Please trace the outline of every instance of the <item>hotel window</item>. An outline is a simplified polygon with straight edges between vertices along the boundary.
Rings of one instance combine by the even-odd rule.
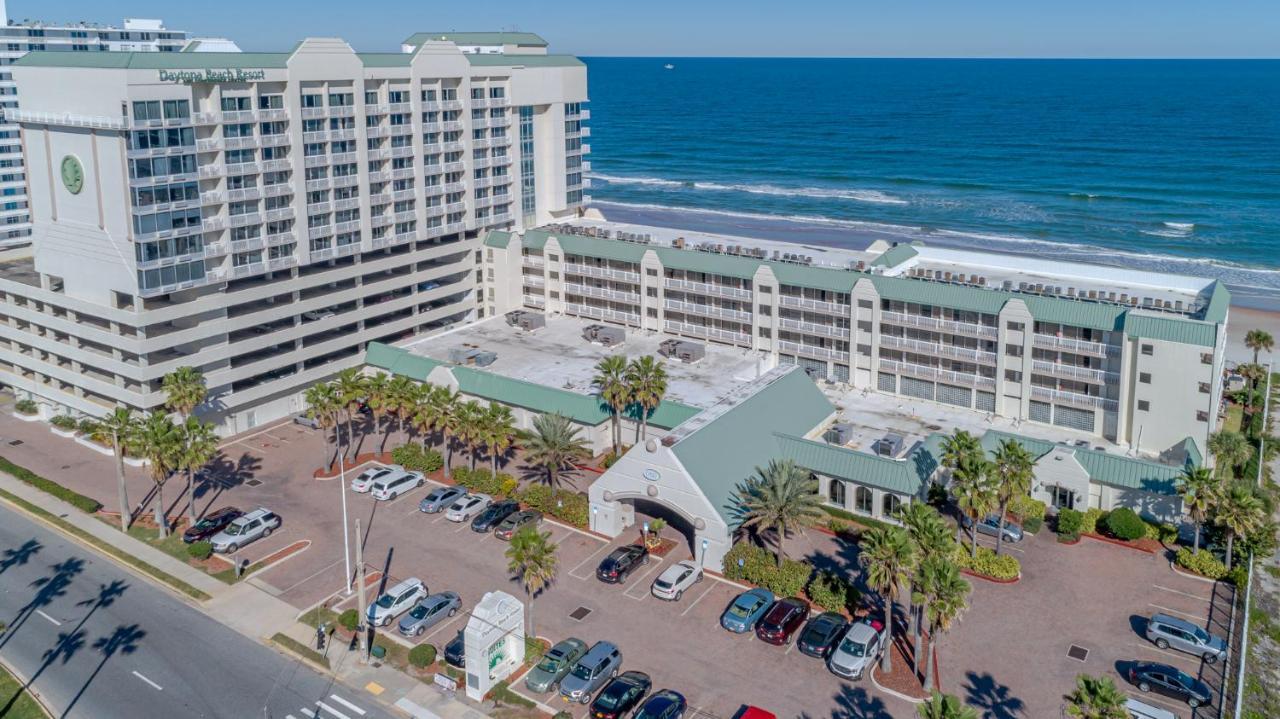
[[[1137,409],[1140,411],[1149,411],[1150,407],[1149,401],[1145,400],[1138,400],[1137,405]]]
[[[505,95],[505,91],[503,87],[490,87],[489,90],[489,97],[497,99],[503,98]]]
[[[376,90],[365,90],[365,98],[364,100],[365,104],[377,104],[378,100],[378,94]]]
[[[475,100],[484,99],[485,95],[484,88],[475,87],[471,89],[471,99]]]
[[[1021,332],[1025,330],[1025,326],[1023,322],[1007,321],[1006,326],[1007,330],[1012,331]]]
[[[895,495],[891,494],[885,494],[882,501],[882,512],[884,517],[892,517],[896,515],[902,501]]]
[[[252,110],[252,105],[250,97],[222,97],[220,107],[223,112],[230,112]]]
[[[133,116],[136,121],[162,119],[161,108],[160,102],[156,101],[140,102],[133,102]]]
[[[1139,373],[1139,382],[1145,384],[1151,384],[1151,374],[1146,372]]]
[[[845,503],[846,497],[845,486],[843,482],[838,480],[832,479],[829,483],[828,498],[831,503],[838,506],[843,507]]]
[[[1023,357],[1023,348],[1021,345],[1013,344],[1008,344],[1006,347],[1006,355],[1012,357]]]
[[[1152,344],[1142,344],[1140,350],[1142,355],[1147,356],[1153,356],[1154,352],[1154,348]]]
[[[259,109],[283,109],[283,95],[259,95]]]
[[[184,119],[190,116],[189,100],[167,100],[163,102],[163,111],[165,119]]]
[[[331,107],[340,107],[351,106],[354,104],[353,93],[330,93],[328,96],[328,105]]]
[[[1213,364],[1213,353],[1202,353],[1201,358],[1202,364],[1209,365]]]
[[[854,509],[859,512],[865,514],[871,514],[873,505],[873,496],[871,490],[865,487],[859,486],[854,491],[855,499]]]
[[[1196,411],[1196,422],[1207,422],[1209,418],[1208,412],[1202,410]]]
[[[437,97],[436,89],[424,89],[421,93],[421,98],[423,102],[435,102]]]
[[[404,103],[410,103],[409,91],[397,90],[395,91],[389,91],[389,103],[395,104]]]
[[[1018,383],[1022,383],[1022,372],[1017,370],[1007,369],[1005,371],[1005,380],[1011,382]]]
[[[323,97],[318,94],[305,94],[301,96],[301,106],[304,108],[316,108],[323,107]]]
[[[457,100],[457,88],[443,88],[441,91],[441,99],[447,101]]]
[[[1211,391],[1211,387],[1209,383],[1205,382],[1199,382],[1199,393],[1209,394]]]

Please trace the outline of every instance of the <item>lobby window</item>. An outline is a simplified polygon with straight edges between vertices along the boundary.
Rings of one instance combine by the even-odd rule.
[[[892,517],[896,514],[901,504],[901,500],[896,495],[890,494],[885,494],[882,503],[882,510],[883,516]]]
[[[873,505],[873,496],[871,490],[865,487],[860,486],[855,489],[855,510],[864,514],[871,514]]]
[[[831,503],[838,506],[843,507],[846,500],[845,484],[841,481],[833,479],[829,482],[828,498]]]

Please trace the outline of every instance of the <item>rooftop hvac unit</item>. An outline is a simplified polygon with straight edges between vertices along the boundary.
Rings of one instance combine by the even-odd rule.
[[[486,367],[494,363],[497,358],[497,353],[490,351],[478,351],[473,357],[474,365],[480,367]]]
[[[522,312],[516,323],[522,329],[528,331],[536,330],[546,326],[546,316],[540,313],[526,312]]]
[[[585,328],[582,334],[583,338],[590,342],[600,344],[607,347],[622,343],[625,338],[625,330],[622,328],[609,326],[598,324],[593,324]]]
[[[901,452],[904,442],[903,436],[894,433],[890,433],[878,440],[873,445],[873,452],[880,456],[895,458]]]
[[[449,359],[451,363],[463,365],[464,364],[473,364],[477,355],[482,354],[482,351],[474,347],[461,347],[450,350],[449,355]]]
[[[852,424],[848,423],[836,423],[824,433],[823,440],[829,444],[840,446],[846,445],[852,440],[853,430]]]

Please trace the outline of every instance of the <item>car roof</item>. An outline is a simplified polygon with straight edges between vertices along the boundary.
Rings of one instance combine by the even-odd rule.
[[[423,585],[420,579],[416,578],[409,578],[399,582],[386,590],[385,594],[398,594],[407,589],[417,586],[419,587]]]
[[[267,516],[272,513],[270,511],[264,508],[257,508],[243,515],[235,521],[249,521]]]
[[[875,637],[879,633],[871,626],[863,622],[857,622],[850,626],[845,635],[846,638],[851,638],[861,642],[866,642]]]
[[[1175,627],[1192,631],[1201,629],[1198,625],[1183,619],[1164,614],[1157,613],[1151,616],[1151,621],[1171,625]]]
[[[569,650],[586,647],[586,643],[578,638],[571,637],[556,643],[549,651],[548,654],[560,649],[563,653],[567,654]]]
[[[206,515],[205,519],[220,517],[232,513],[241,513],[238,508],[231,506],[227,506],[218,509]]]
[[[581,660],[583,662],[596,662],[617,651],[617,647],[610,642],[601,640],[595,643]]]

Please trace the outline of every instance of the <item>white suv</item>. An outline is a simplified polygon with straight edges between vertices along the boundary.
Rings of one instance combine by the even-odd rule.
[[[260,538],[268,536],[281,525],[281,517],[264,508],[258,508],[236,519],[209,540],[214,551],[231,554],[236,552],[240,548]]]
[[[394,471],[392,467],[377,466],[365,470],[356,477],[351,480],[350,487],[353,492],[362,493],[367,493],[375,481],[384,477],[390,476]]]
[[[669,566],[653,583],[651,589],[653,596],[664,600],[678,601],[682,596],[683,592],[703,580],[703,572],[693,561],[685,560]]]
[[[391,500],[413,489],[424,485],[425,479],[421,473],[402,470],[397,470],[388,474],[382,475],[373,481],[370,487],[369,494],[376,500]]]
[[[391,623],[397,617],[410,609],[421,599],[425,598],[429,594],[426,586],[419,578],[410,578],[400,582],[389,589],[376,600],[368,609],[368,620],[375,626],[385,626]]]

